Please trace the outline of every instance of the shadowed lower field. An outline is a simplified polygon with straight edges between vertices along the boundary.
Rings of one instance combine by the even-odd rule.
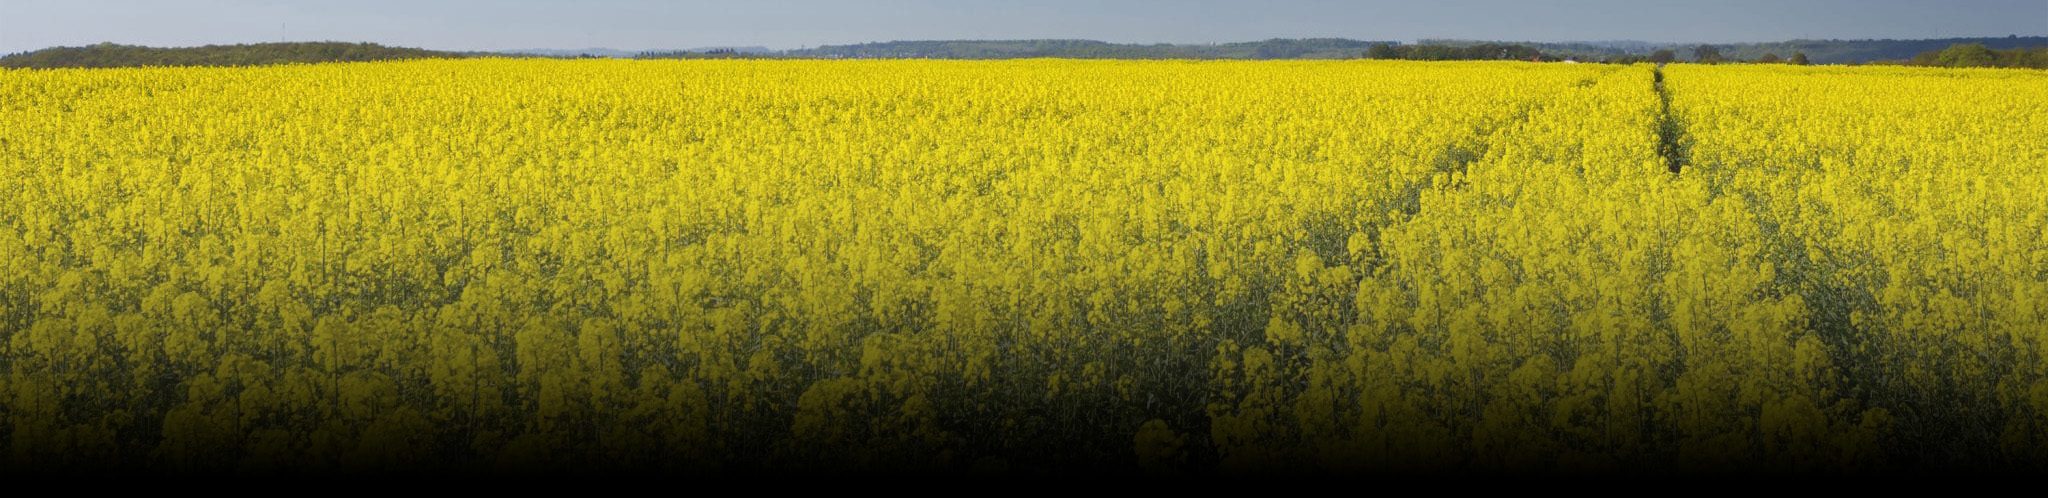
[[[1688,66],[1652,67],[1507,63],[1072,61],[551,61],[482,59],[265,68],[0,71],[0,177],[0,285],[0,440],[13,471],[70,471],[953,471],[1117,473],[1493,471],[1594,473],[2038,470],[2048,461],[2047,305],[2048,79],[2028,71]]]

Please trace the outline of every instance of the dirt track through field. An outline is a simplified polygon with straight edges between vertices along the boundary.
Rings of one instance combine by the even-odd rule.
[[[1660,100],[1660,111],[1658,127],[1659,153],[1664,157],[1668,170],[1673,174],[1679,174],[1687,162],[1683,144],[1684,130],[1682,125],[1671,113],[1671,97],[1666,87],[1662,63],[1654,69],[1653,84]]]

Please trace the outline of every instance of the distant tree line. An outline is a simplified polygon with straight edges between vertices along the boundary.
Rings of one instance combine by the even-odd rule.
[[[1796,40],[1781,42],[1696,45],[1644,42],[1515,42],[1427,39],[1412,43],[1342,39],[1278,39],[1250,42],[1213,44],[1124,44],[1087,40],[988,40],[902,41],[829,46],[778,52],[773,55],[800,58],[913,58],[992,59],[1041,57],[1133,59],[1318,59],[1367,58],[1429,60],[1568,60],[1613,63],[1667,62],[1825,64],[1856,64],[1906,61],[1921,52],[1961,44],[1978,43],[1997,50],[2048,45],[2048,37],[2005,36],[1998,37],[1909,40]]]
[[[1992,48],[1982,43],[1956,43],[1942,49],[1922,52],[1908,59],[1866,61],[1858,63],[1883,64],[1901,64],[1917,66],[1958,67],[2048,68],[2048,46],[2021,47],[2006,49]],[[1680,60],[1676,52],[1668,49],[1659,50],[1641,61],[1654,63],[1689,62],[1710,64],[1727,63],[1748,63],[1805,65],[1813,63],[1804,51],[1794,51],[1790,57],[1782,57],[1776,52],[1766,52],[1750,57],[1732,57],[1723,52],[1724,46],[1700,45],[1691,49],[1691,60]]]
[[[1955,44],[1981,43],[1992,49],[2007,49],[2048,46],[2048,36],[2012,36],[1903,40],[1795,40],[1779,42],[1711,44],[1722,62],[1762,62],[1774,55],[1783,63],[1792,63],[1795,54],[1805,54],[1809,62],[1815,64],[1862,64],[1906,61],[1923,52],[1938,51]],[[1423,39],[1416,43],[1426,45],[1471,45],[1481,43],[1510,43],[1531,47],[1553,56],[1587,62],[1649,62],[1659,52],[1670,51],[1669,62],[1693,62],[1698,45],[1631,41],[1581,42],[1495,42],[1450,39]]]
[[[1796,52],[1789,58],[1782,58],[1775,54],[1767,53],[1753,61],[1736,60],[1723,54],[1721,45],[1699,45],[1683,49],[1690,54],[1690,59],[1682,59],[1678,50],[1671,48],[1660,48],[1645,54],[1608,53],[1604,54],[1575,51],[1569,54],[1552,53],[1541,48],[1541,44],[1467,43],[1451,42],[1402,45],[1388,43],[1375,45],[1366,52],[1365,57],[1374,59],[1429,60],[1519,60],[1551,62],[1563,60],[1617,64],[1690,62],[1708,64],[1739,62],[1780,63],[1805,65],[1811,63],[1803,52]]]
[[[1208,44],[1126,44],[1087,40],[1044,39],[1040,40],[968,40],[902,41],[826,46],[780,52],[781,56],[799,58],[912,58],[957,59],[1071,58],[1086,59],[1353,59],[1378,42],[1329,38],[1309,39],[1275,39],[1251,42]]]
[[[1374,44],[1365,54],[1367,58],[1378,59],[1423,60],[1439,61],[1450,60],[1512,60],[1535,61],[1557,61],[1562,59],[1530,46],[1517,44],[1483,43],[1466,45],[1426,44],[1396,45],[1390,43]]]
[[[1954,44],[1942,50],[1924,52],[1907,61],[1908,65],[1950,67],[1992,67],[2048,69],[2048,46],[2041,46],[2000,50],[1991,48],[1979,43]]]
[[[1725,44],[1717,45],[1728,60],[1760,62],[1765,56],[1773,54],[1786,57],[1794,53],[1805,53],[1815,64],[1858,64],[1906,61],[1926,52],[1939,51],[1956,44],[1981,44],[1993,49],[2008,49],[2028,47],[2048,46],[2048,36],[2016,36],[1907,40],[1797,40],[1782,42]]]
[[[1935,40],[1834,40],[1685,46],[1639,42],[1516,43],[1428,40],[1414,44],[1329,38],[1313,39],[1276,39],[1252,42],[1209,44],[1124,44],[1087,40],[992,40],[902,41],[775,51],[764,49],[711,49],[639,52],[634,59],[856,58],[1004,59],[1021,58],[1136,59],[1341,59],[1358,58],[1422,60],[1567,60],[1624,64],[1686,62],[1709,63],[1857,64],[1884,63],[1927,66],[2048,68],[2048,37],[2015,37]],[[68,68],[159,66],[220,66],[475,57],[596,57],[531,52],[488,53],[439,51],[364,43],[294,42],[171,48],[159,48],[105,43],[80,47],[58,47],[0,57],[0,68]],[[1900,49],[1931,46],[1935,49],[1891,57]]]
[[[103,43],[79,47],[57,47],[0,57],[0,67],[15,68],[82,68],[160,66],[243,66],[291,63],[342,62],[437,58],[459,58],[483,54],[437,51],[414,48],[391,47],[370,43],[316,42],[291,42],[171,48],[161,48]]]
[[[780,55],[768,52],[753,52],[727,48],[691,50],[645,51],[633,55],[633,59],[741,59],[764,58],[785,58]]]

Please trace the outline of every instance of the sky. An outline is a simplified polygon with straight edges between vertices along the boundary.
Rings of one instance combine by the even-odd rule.
[[[783,49],[889,40],[1073,38],[1118,42],[1211,43],[1283,38],[1338,37],[1371,40],[1446,38],[1528,41],[1638,40],[1661,42],[1736,42],[1815,38],[1924,38],[1969,36],[2048,35],[2048,0],[1248,0],[732,0],[720,1],[583,0],[0,0],[0,53],[109,42],[157,46],[177,46],[274,41],[362,41],[445,50],[489,50],[547,48],[681,49],[723,46],[760,46]]]

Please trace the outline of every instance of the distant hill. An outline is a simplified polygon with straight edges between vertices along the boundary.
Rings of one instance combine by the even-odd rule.
[[[415,48],[389,47],[370,43],[319,42],[289,42],[169,48],[161,48],[104,43],[80,47],[56,47],[0,57],[0,68],[82,68],[160,66],[239,66],[292,63],[339,62],[468,57],[476,54],[428,50]]]
[[[557,58],[595,57],[610,58],[629,58],[635,56],[638,52],[606,48],[587,48],[583,49],[523,49],[501,50],[494,51],[494,53],[521,56],[535,56]]]
[[[1312,39],[1274,39],[1262,41],[1214,44],[1125,44],[1088,40],[1047,39],[1035,40],[973,40],[899,41],[845,45],[832,45],[780,52],[782,56],[812,58],[901,58],[980,59],[1034,58],[1041,57],[1095,59],[1335,59],[1360,57],[1371,45],[1388,42],[1325,38]]]
[[[687,51],[698,52],[731,52],[745,54],[771,54],[777,51],[764,46],[715,46],[713,47],[702,47],[687,49]]]
[[[664,50],[644,51],[632,55],[633,58],[642,59],[723,59],[746,58],[780,58],[785,57],[781,53],[765,47],[752,46],[748,47],[705,47],[680,50]]]

